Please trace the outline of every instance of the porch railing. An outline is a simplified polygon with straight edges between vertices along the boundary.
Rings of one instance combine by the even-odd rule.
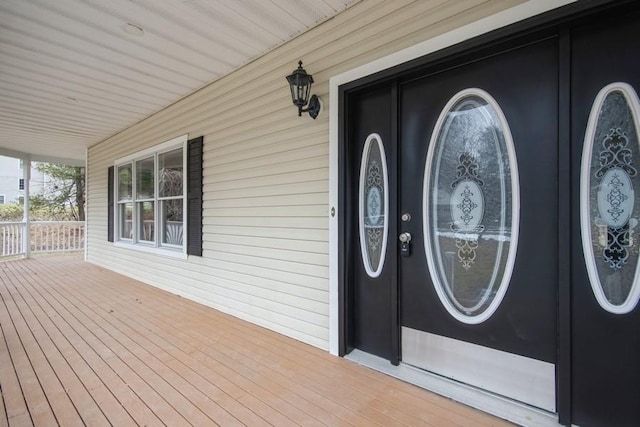
[[[2,222],[0,225],[0,257],[20,255],[25,253],[23,237],[26,225],[22,222]]]
[[[37,253],[79,251],[84,250],[85,230],[85,223],[82,221],[32,221],[30,224],[31,229],[30,252]],[[24,255],[26,252],[24,245],[24,240],[26,225],[24,222],[0,222],[0,257],[7,257]]]

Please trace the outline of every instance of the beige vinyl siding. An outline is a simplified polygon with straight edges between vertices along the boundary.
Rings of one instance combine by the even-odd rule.
[[[523,1],[440,0],[406,1],[363,0],[332,19],[130,128],[90,148],[88,154],[88,260],[92,262],[322,348],[328,349],[328,304],[329,271],[328,224],[329,160],[328,81],[330,77],[512,6]],[[114,246],[107,241],[107,169],[117,159],[186,133],[191,138],[204,135],[204,256],[180,260]],[[285,78],[295,67],[300,58],[316,82],[312,91],[323,99],[325,111],[314,122],[307,115],[299,119],[291,102]]]

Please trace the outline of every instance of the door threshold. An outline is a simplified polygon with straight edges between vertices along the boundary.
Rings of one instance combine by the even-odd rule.
[[[414,367],[403,363],[398,366],[393,366],[388,360],[355,349],[345,356],[346,359],[420,387],[482,411],[523,426],[559,426],[557,415],[477,388]]]

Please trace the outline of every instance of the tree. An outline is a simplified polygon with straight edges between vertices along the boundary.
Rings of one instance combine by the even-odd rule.
[[[85,167],[60,165],[49,163],[37,163],[35,167],[40,172],[48,176],[51,180],[46,183],[42,197],[39,202],[47,204],[53,215],[70,216],[73,220],[81,221],[85,220]]]

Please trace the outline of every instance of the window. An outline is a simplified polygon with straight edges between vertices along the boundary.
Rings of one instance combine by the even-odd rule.
[[[367,138],[364,145],[360,170],[359,189],[359,227],[362,259],[366,272],[370,277],[375,278],[380,275],[384,265],[387,242],[388,226],[388,182],[386,156],[381,137],[377,133],[372,133]]]
[[[25,185],[24,181],[25,180],[21,178],[20,180],[19,178],[19,190],[24,190]]]
[[[478,324],[484,322],[497,310],[508,288],[516,257],[519,217],[519,186],[515,150],[509,126],[499,105],[489,93],[477,88],[470,88],[459,92],[451,98],[440,114],[431,138],[423,180],[423,225],[425,252],[429,272],[436,292],[445,309],[458,321],[468,324]]]
[[[581,178],[581,219],[583,252],[593,293],[600,306],[610,313],[621,315],[634,311],[640,300],[640,260],[636,227],[640,218],[640,213],[635,192],[640,186],[640,177],[638,173],[638,132],[640,128],[640,101],[634,88],[626,82],[614,82],[602,88],[592,105],[583,148]]]
[[[185,207],[186,201],[184,188],[186,183],[185,167],[186,159],[186,135],[116,162],[115,169],[115,224],[117,241],[143,248],[153,248],[177,252],[185,252]]]
[[[120,240],[133,238],[133,230],[132,189],[133,177],[131,164],[118,166],[117,178],[118,176],[117,212],[119,236]]]
[[[158,197],[159,209],[159,213],[164,232],[162,235],[162,244],[182,244],[183,239],[182,224],[184,220],[184,185],[183,149],[181,148],[169,152],[163,153],[158,156],[159,166],[159,193]]]
[[[5,204],[5,195],[0,195],[0,204]]]

